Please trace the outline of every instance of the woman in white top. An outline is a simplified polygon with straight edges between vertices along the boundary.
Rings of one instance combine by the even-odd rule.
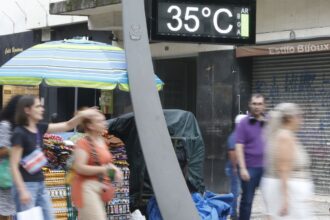
[[[299,129],[302,123],[302,112],[298,105],[291,103],[280,103],[270,114],[270,118],[266,130],[266,134],[265,171],[262,179],[261,188],[265,202],[268,216],[272,220],[309,220],[314,219],[310,201],[313,195],[313,186],[309,169],[310,165],[310,161],[306,151],[297,138],[296,133]]]

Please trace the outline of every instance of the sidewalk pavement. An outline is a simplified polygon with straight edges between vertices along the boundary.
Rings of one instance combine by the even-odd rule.
[[[317,216],[317,220],[330,220],[330,196],[325,196],[315,195],[313,199],[313,202],[315,214]],[[258,190],[255,197],[253,205],[252,215],[251,219],[254,220],[266,220],[266,218],[264,214],[265,213],[265,209],[260,191]]]

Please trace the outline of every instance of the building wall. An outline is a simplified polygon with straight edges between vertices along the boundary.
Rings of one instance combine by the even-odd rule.
[[[330,1],[324,0],[257,0],[257,42],[260,43],[287,41],[293,38],[297,40],[324,37],[329,37],[330,29],[329,19],[330,15],[327,10],[330,8]],[[88,20],[87,16],[75,16],[49,15],[49,3],[53,2],[64,1],[62,0],[7,0],[5,4],[1,3],[0,13],[3,19],[0,20],[0,35],[3,35],[22,32],[31,29],[36,29],[74,23],[84,22]],[[197,52],[208,51],[221,50],[221,47],[213,45],[213,48],[206,45],[193,46],[193,44],[182,45],[178,50],[174,45],[173,49],[164,51],[164,46],[156,44],[152,46],[152,53],[154,57],[170,56],[175,57],[182,56],[186,54],[190,55]],[[118,30],[119,45],[123,45],[121,41],[122,34]],[[121,16],[120,12],[117,16]]]
[[[227,50],[225,51],[207,52],[199,54],[198,59],[197,80],[196,117],[202,132],[205,144],[205,158],[204,175],[206,187],[212,191],[222,193],[228,193],[229,189],[227,180],[224,169],[227,158],[227,139],[233,128],[233,116],[238,113],[238,95],[242,93],[241,102],[241,111],[247,110],[247,102],[250,92],[249,84],[251,79],[250,70],[251,67],[250,62],[242,61],[238,63],[234,56],[234,50]]]
[[[275,42],[293,40],[299,40],[324,37],[330,37],[330,22],[329,24],[330,14],[327,12],[330,7],[330,1],[326,0],[275,0],[257,0],[257,42],[262,43]]]
[[[233,47],[217,45],[193,44],[159,43],[151,45],[152,57],[157,58],[167,58],[196,56],[198,60],[197,75],[197,81],[196,116],[200,124],[205,141],[206,148],[205,171],[205,181],[208,188],[217,192],[227,192],[227,187],[224,178],[224,172],[223,168],[226,160],[226,139],[232,128],[232,120],[239,111],[243,112],[247,111],[247,101],[251,90],[250,85],[251,73],[250,68],[251,62],[247,60],[235,60]],[[329,37],[330,33],[330,14],[328,10],[330,6],[330,0],[257,0],[257,43],[261,43]],[[87,21],[87,17],[57,16],[48,14],[49,4],[55,0],[16,0],[18,4],[13,0],[9,0],[1,4],[0,13],[3,19],[0,20],[0,35],[10,34],[24,31],[28,29],[37,29],[52,26],[55,34],[53,39],[63,39],[67,33],[68,29],[58,30],[54,26],[79,22]],[[117,102],[123,103],[114,111],[126,112],[131,111],[130,99],[128,93],[115,94],[115,107]],[[122,34],[118,30],[119,45],[122,45]],[[99,34],[94,38],[107,38],[106,34]],[[66,99],[67,106],[73,101]],[[65,111],[70,112],[73,106]],[[63,118],[68,117],[64,114]]]
[[[257,33],[262,33],[282,31],[296,29],[320,28],[321,27],[330,27],[329,21],[330,17],[329,11],[330,5],[330,1],[326,0],[269,0],[257,0]]]
[[[26,31],[28,32],[23,32],[15,34],[10,35],[6,35],[0,36],[0,67],[13,57],[22,51],[40,42],[40,37],[32,31]],[[1,107],[13,96],[17,94],[39,94],[39,89],[34,87],[28,87],[20,86],[22,87],[0,85],[0,89],[1,93],[0,98],[0,105]]]
[[[52,2],[57,2],[62,0],[7,0],[0,2],[0,15],[2,19],[0,19],[0,35],[12,34],[26,31],[30,29],[37,29],[47,27],[80,22],[87,21],[87,17],[83,16],[71,16],[53,15],[49,15],[49,4]]]

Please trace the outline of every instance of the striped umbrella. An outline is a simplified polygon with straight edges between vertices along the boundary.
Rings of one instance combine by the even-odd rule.
[[[90,88],[112,90],[118,86],[119,90],[129,91],[128,76],[126,68],[125,53],[121,48],[102,43],[81,39],[72,39],[68,40],[54,41],[36,45],[22,52],[11,59],[0,68],[0,84],[17,85],[39,85],[43,80],[48,86]],[[155,84],[160,91],[163,86],[163,82],[155,75]]]

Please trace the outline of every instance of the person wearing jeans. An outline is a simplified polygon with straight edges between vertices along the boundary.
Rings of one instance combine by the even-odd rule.
[[[53,219],[53,215],[54,215],[52,207],[51,201],[47,192],[44,182],[26,182],[25,184],[28,191],[31,192],[31,202],[29,203],[24,204],[20,202],[19,197],[19,192],[15,186],[12,188],[12,192],[14,199],[15,197],[15,202],[17,210],[27,210],[32,208],[35,206],[39,206],[42,208],[45,220],[48,219]]]
[[[42,152],[43,144],[43,137],[45,133],[62,132],[71,130],[85,118],[93,117],[99,113],[94,109],[89,109],[79,112],[78,114],[68,121],[59,123],[40,123],[43,118],[44,108],[39,98],[29,95],[24,95],[18,100],[16,111],[16,125],[11,139],[12,145],[10,157],[10,165],[12,173],[14,185],[13,187],[14,199],[16,203],[16,209],[18,213],[34,207],[39,206],[42,208],[44,220],[53,220],[54,216],[52,210],[50,197],[49,196],[45,189],[44,180],[44,175],[41,169],[42,164],[39,161],[45,161],[45,157]],[[35,160],[28,160],[29,163],[24,163],[24,159],[31,158]]]
[[[230,179],[230,191],[233,195],[233,201],[231,204],[230,219],[232,220],[236,220],[238,215],[237,214],[237,202],[240,191],[240,180],[237,174],[237,168],[234,168],[230,163],[229,161],[226,165],[226,169],[225,170],[226,174]]]
[[[250,113],[248,116],[241,120],[236,129],[236,143],[235,148],[239,166],[239,173],[241,180],[241,184],[242,192],[239,211],[239,220],[249,220],[251,215],[252,205],[255,192],[260,183],[263,171],[263,162],[264,146],[265,146],[262,133],[265,122],[265,118],[264,114],[265,108],[265,102],[264,97],[260,94],[253,94],[249,103]]]
[[[232,203],[231,204],[230,218],[233,220],[236,220],[238,215],[237,214],[237,202],[240,191],[240,180],[238,175],[237,166],[237,158],[235,152],[235,139],[236,141],[235,129],[234,129],[228,138],[227,142],[227,146],[228,160],[226,164],[225,172],[226,174],[230,179],[230,192],[233,194],[234,198]],[[235,117],[235,128],[237,127],[236,126],[242,119],[246,117],[246,115],[240,114]]]
[[[242,180],[241,186],[242,188],[242,192],[240,206],[240,215],[239,219],[242,220],[246,220],[250,219],[250,218],[255,191],[259,186],[260,182],[263,172],[263,168],[259,167],[253,167],[251,168],[247,168],[248,173],[250,177],[250,181],[246,181]]]

